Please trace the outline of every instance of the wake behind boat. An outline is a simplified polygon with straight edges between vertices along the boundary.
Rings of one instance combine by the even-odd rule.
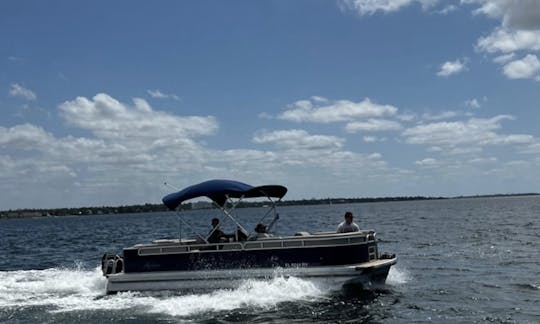
[[[391,266],[396,263],[395,255],[379,254],[375,231],[368,230],[346,233],[324,232],[315,233],[298,232],[293,236],[272,236],[269,232],[279,218],[276,206],[286,194],[287,188],[277,185],[269,185],[254,187],[240,182],[228,180],[210,180],[165,196],[162,203],[182,216],[178,207],[187,200],[207,196],[223,214],[222,223],[228,220],[236,224],[236,232],[225,236],[217,226],[207,235],[198,234],[195,238],[166,239],[124,248],[123,255],[105,254],[102,259],[102,271],[107,280],[107,293],[135,290],[172,290],[229,288],[236,287],[240,281],[248,279],[269,279],[278,275],[320,279],[341,285],[366,286],[384,283]],[[241,201],[249,198],[267,198],[269,203],[263,218],[273,215],[271,223],[250,234],[235,218],[235,209]],[[181,223],[190,228],[189,222],[180,217]]]

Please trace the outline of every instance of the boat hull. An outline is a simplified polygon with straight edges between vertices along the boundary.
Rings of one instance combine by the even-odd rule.
[[[396,263],[396,258],[375,260],[358,264],[331,266],[298,267],[284,268],[279,267],[265,268],[229,269],[174,271],[164,271],[121,273],[107,275],[107,294],[125,291],[168,290],[206,290],[230,288],[236,288],[243,282],[250,279],[261,280],[268,280],[279,277],[293,277],[316,281],[338,288],[351,285],[362,288],[385,283],[390,267]]]

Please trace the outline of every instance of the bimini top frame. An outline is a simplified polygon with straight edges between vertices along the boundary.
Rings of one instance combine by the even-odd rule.
[[[177,209],[185,201],[199,197],[209,197],[213,202],[222,212],[226,216],[234,222],[245,235],[249,232],[233,217],[232,213],[238,204],[245,198],[253,198],[266,197],[271,203],[270,210],[262,217],[260,223],[271,211],[275,216],[268,228],[271,228],[279,216],[276,212],[275,206],[287,192],[287,188],[280,185],[268,185],[255,187],[241,182],[230,180],[210,180],[194,185],[190,186],[180,191],[165,196],[162,200],[167,207],[172,210]],[[198,234],[198,236],[208,243],[207,239],[213,234],[214,228],[206,238]],[[180,220],[194,232],[192,227],[180,217]],[[275,202],[273,198],[279,199]]]

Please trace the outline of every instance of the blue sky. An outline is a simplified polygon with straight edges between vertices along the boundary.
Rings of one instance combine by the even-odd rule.
[[[0,209],[156,203],[171,190],[163,185],[164,180],[180,188],[212,178],[234,179],[255,185],[273,183],[289,186],[288,198],[360,197],[410,195],[446,196],[499,193],[540,192],[540,2],[533,0],[472,0],[450,1],[424,0],[186,1],[171,2],[115,1],[72,2],[2,1],[0,11]]]

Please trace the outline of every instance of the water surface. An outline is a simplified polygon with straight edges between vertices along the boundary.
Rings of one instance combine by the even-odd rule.
[[[538,257],[540,225],[540,196],[356,204],[282,207],[276,233],[288,235],[300,230],[319,231],[334,230],[346,210],[352,210],[362,228],[376,229],[380,241],[380,250],[396,253],[399,257],[398,264],[391,270],[384,290],[362,292],[344,292],[315,281],[279,277],[266,281],[246,281],[234,289],[202,293],[132,292],[109,296],[104,295],[105,281],[98,266],[101,255],[106,251],[120,252],[123,247],[160,238],[176,238],[180,230],[178,218],[172,213],[31,218],[0,220],[0,323],[35,323],[111,322],[120,323],[241,323],[295,323],[362,322],[371,323],[540,323],[540,262]],[[208,230],[211,218],[219,214],[214,210],[197,210],[186,215],[194,227],[204,232]],[[241,209],[238,216],[251,228],[260,220],[252,215],[256,209]],[[184,225],[182,230],[186,235],[188,230]]]

